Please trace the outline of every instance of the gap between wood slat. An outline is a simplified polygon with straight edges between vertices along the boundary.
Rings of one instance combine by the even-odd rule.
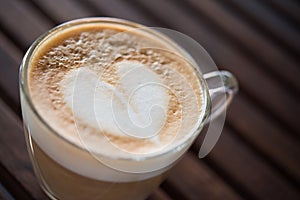
[[[0,182],[0,199],[3,200],[14,200],[15,199],[7,190]]]
[[[6,106],[4,102],[0,98],[0,127],[1,131],[0,138],[0,159],[4,169],[1,169],[1,178],[5,185],[10,191],[12,195],[19,199],[44,199],[46,197],[39,187],[36,179],[33,173],[33,171],[26,148],[25,142],[25,138],[23,134],[21,122],[19,118]]]
[[[219,178],[204,162],[199,160],[192,152],[188,152],[179,162],[172,170],[170,176],[167,180],[162,186],[169,193],[171,197],[177,200],[185,199],[196,200],[200,198],[209,200],[218,199],[243,199],[242,195],[238,193],[227,183],[226,185],[222,184],[217,184],[222,180],[218,180]],[[236,192],[234,193],[230,191]]]
[[[20,58],[21,57],[20,52],[15,47],[9,40],[9,39],[2,34],[2,32],[0,32],[0,66],[1,64],[0,73],[0,97],[2,97],[4,101],[8,104],[10,108],[20,115],[20,111],[18,81],[18,65],[21,63]]]
[[[299,143],[291,138],[286,136],[286,130],[278,124],[275,123],[271,120],[265,117],[262,112],[255,107],[240,93],[233,101],[232,106],[227,113],[227,125],[236,132],[238,137],[259,155],[266,160],[280,173],[297,186],[300,187],[300,170],[299,172],[300,162],[298,156],[300,153],[300,148]]]
[[[299,85],[300,70],[298,62],[285,53],[285,49],[281,49],[274,43],[270,43],[267,37],[258,34],[255,30],[248,26],[242,21],[224,10],[217,2],[204,0],[205,1],[191,0],[187,0],[183,1],[176,1],[179,5],[181,7],[186,10],[192,15],[202,20],[209,21],[211,25],[210,28],[216,32],[220,32],[224,38],[232,43],[240,51],[241,51],[258,64],[265,73],[275,77],[280,83],[285,85],[285,89],[294,94],[300,97],[300,83]],[[283,65],[284,67],[284,74],[283,71]]]
[[[292,0],[283,0],[285,1],[279,0],[265,0],[260,2],[263,3],[269,7],[270,7],[279,15],[284,18],[285,18],[285,20],[290,22],[294,24],[292,25],[299,30],[300,23],[300,19],[299,14],[300,6],[296,4],[296,2]]]
[[[206,158],[202,158],[203,162],[210,168],[220,177],[229,185],[239,194],[241,195],[243,199],[247,200],[251,200],[255,199],[255,195],[252,194],[244,185],[233,178],[232,179],[232,175],[226,170],[225,170],[217,164],[216,163],[212,158],[211,160],[209,154]],[[193,150],[196,155],[197,155],[199,148],[195,148],[197,149]]]
[[[260,13],[256,10],[251,13],[251,15],[249,11],[251,8],[246,5],[244,1],[228,0],[224,1],[224,0],[220,1],[217,1],[233,13],[238,17],[243,19],[246,21],[262,33],[271,39],[277,44],[282,46],[282,49],[285,49],[288,53],[292,55],[296,58],[300,58],[300,52],[299,50],[300,46],[295,43],[295,41],[297,37],[293,37],[294,33],[291,33],[291,37],[286,34],[285,33],[286,29],[278,29],[279,26],[274,25],[277,23],[269,22],[265,23],[263,19],[263,15],[260,11]],[[247,1],[247,3],[253,3],[253,5],[255,5],[255,1]],[[268,14],[268,11],[267,13],[264,14]],[[299,41],[296,42],[299,43]]]
[[[261,111],[263,112],[265,116],[272,120],[273,122],[274,123],[279,125],[285,129],[289,137],[296,140],[298,142],[300,142],[300,132],[298,132],[297,128],[294,128],[299,124],[294,124],[296,125],[292,127],[291,125],[287,123],[288,119],[282,118],[278,116],[280,114],[273,113],[271,109],[267,107],[262,103],[257,98],[250,94],[246,92],[240,88],[239,93],[242,93],[245,97],[249,101],[256,107]],[[291,117],[293,116],[292,114]]]
[[[172,200],[170,196],[164,191],[160,188],[159,189],[154,192],[156,193],[153,193],[149,198],[148,196],[147,200]]]
[[[235,136],[236,137],[255,154],[266,163],[270,166],[272,167],[273,171],[279,174],[282,178],[286,180],[292,185],[295,187],[300,187],[299,180],[297,177],[293,177],[293,173],[298,173],[297,171],[293,171],[291,172],[287,170],[290,170],[284,167],[287,167],[282,165],[282,164],[275,160],[273,156],[277,156],[275,155],[273,155],[267,154],[261,150],[262,149],[256,146],[252,144],[254,143],[248,141],[247,138],[243,137],[240,133],[236,127],[232,126],[231,123],[228,122],[226,126],[227,127],[231,129],[232,131],[236,133]],[[299,167],[299,165],[294,165],[296,166],[289,166],[292,167]]]
[[[88,5],[87,9],[88,8],[92,7],[94,11],[103,14],[101,15],[110,16],[131,20],[135,22],[143,24],[147,26],[159,26],[163,27],[163,23],[160,22],[159,17],[149,17],[149,13],[139,7],[139,4],[135,4],[134,2],[121,0],[104,0],[100,1],[94,0],[87,0],[85,5],[84,3],[83,6]],[[80,0],[77,2],[81,2]]]
[[[29,5],[34,9],[35,13],[39,15],[48,20],[51,24],[56,25],[60,24],[59,23],[59,22],[55,20],[55,18],[50,17],[49,13],[47,12],[43,9],[41,9],[41,7],[36,4],[34,0],[26,0],[27,4],[31,4]],[[62,2],[67,1],[65,0],[61,1],[59,2]]]
[[[107,16],[111,16],[124,19],[129,20],[146,25],[151,26],[151,22],[150,24],[149,21],[153,21],[145,16],[147,15],[142,16],[138,16],[135,14],[139,11],[133,7],[129,4],[127,3],[130,1],[118,0],[104,0],[100,1],[94,0],[88,0],[89,4],[95,8],[98,8],[98,12],[99,12]]]
[[[42,11],[47,18],[52,20],[55,24],[60,24],[67,21],[74,19],[96,15],[96,14],[89,11],[73,0],[63,0],[65,1],[57,0],[30,0],[31,3],[38,9]],[[80,1],[84,3],[86,1]]]
[[[16,177],[14,177],[14,174],[12,174],[8,171],[6,167],[2,166],[2,163],[0,163],[0,181],[3,185],[15,199],[33,200],[31,199],[33,199],[29,192],[26,190]]]
[[[83,1],[81,0],[74,0],[85,9],[86,9],[91,13],[92,13],[96,16],[102,17],[104,14],[100,12],[100,10],[95,7],[95,5],[88,0]]]
[[[6,27],[6,25],[1,22],[1,19],[0,22],[0,29],[1,33],[5,35],[14,45],[19,47],[19,48],[23,50],[21,51],[25,51],[25,49],[26,49],[22,43],[21,39],[17,36],[18,35],[14,33]]]
[[[219,174],[229,180],[231,184],[247,194],[249,199],[294,199],[300,195],[300,194],[296,187],[290,183],[283,177],[274,170],[271,166],[259,157],[240,140],[236,137],[236,133],[231,129],[225,127],[219,141],[216,145],[213,150],[204,160]],[[198,139],[193,146],[193,150],[197,153],[200,148]]]
[[[9,1],[2,1],[0,8],[0,21],[1,29],[13,42],[25,52],[25,51],[36,38],[50,29],[54,24],[42,15],[30,4],[25,1],[21,0],[11,0]]]

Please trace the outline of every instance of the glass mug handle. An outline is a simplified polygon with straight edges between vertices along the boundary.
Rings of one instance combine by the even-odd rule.
[[[206,81],[208,87],[210,98],[211,98],[212,108],[210,116],[210,121],[214,120],[217,117],[223,112],[224,112],[231,102],[235,94],[237,93],[238,89],[238,84],[237,80],[234,76],[233,74],[228,71],[213,71],[203,75],[203,76]]]
[[[226,109],[232,100],[234,96],[238,90],[238,84],[237,80],[230,72],[226,71],[213,71],[202,75],[206,81],[211,101],[211,109],[208,120],[205,122],[209,125],[205,136],[200,148],[199,153],[199,158],[203,158],[211,151],[217,142],[220,136],[223,129],[224,123],[225,121]]]

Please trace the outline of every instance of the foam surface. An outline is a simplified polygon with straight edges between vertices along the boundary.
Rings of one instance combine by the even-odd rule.
[[[175,147],[190,136],[191,132],[197,128],[203,100],[201,87],[192,67],[186,60],[177,55],[171,47],[146,35],[142,35],[139,31],[128,30],[123,27],[104,25],[82,25],[53,36],[38,49],[31,61],[29,83],[31,97],[39,113],[56,132],[73,143],[98,154],[114,158],[130,158],[135,156],[139,157],[150,154],[156,155]]]

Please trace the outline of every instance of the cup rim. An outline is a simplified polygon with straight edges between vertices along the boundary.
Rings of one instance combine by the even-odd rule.
[[[211,104],[209,96],[209,92],[208,87],[205,80],[199,70],[196,64],[184,49],[183,49],[174,41],[163,34],[146,26],[130,21],[122,19],[110,17],[89,17],[85,18],[77,19],[65,22],[51,29],[36,39],[31,45],[28,49],[24,56],[20,66],[19,75],[19,84],[21,91],[24,96],[24,100],[27,102],[29,107],[37,118],[49,131],[62,140],[73,147],[78,148],[86,152],[95,154],[100,156],[106,158],[113,160],[122,160],[137,161],[146,160],[174,152],[179,151],[188,145],[190,140],[195,138],[200,132],[208,119],[210,115],[211,108]],[[141,154],[135,157],[110,157],[106,155],[99,153],[93,152],[89,149],[79,145],[69,140],[52,128],[50,124],[47,123],[45,118],[38,112],[31,98],[29,93],[28,80],[28,74],[29,64],[33,55],[35,51],[39,46],[39,44],[46,40],[54,34],[65,28],[76,26],[77,25],[88,24],[91,23],[109,23],[113,24],[124,25],[133,28],[141,28],[159,39],[162,39],[169,43],[182,53],[184,58],[186,59],[193,69],[199,81],[200,86],[203,90],[202,94],[203,96],[203,103],[206,105],[203,105],[201,111],[200,116],[196,123],[197,127],[187,134],[191,137],[186,138],[177,145],[165,151],[153,155]]]

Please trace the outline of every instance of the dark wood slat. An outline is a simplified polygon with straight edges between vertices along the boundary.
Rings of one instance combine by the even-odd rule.
[[[195,20],[194,18],[175,4],[170,1],[164,1],[154,0],[152,1],[142,1],[143,4],[150,12],[155,13],[160,16],[160,20],[164,22],[164,24],[169,25],[173,28],[189,35],[195,39],[208,50],[219,66],[226,66],[226,69],[230,70],[237,75],[242,89],[252,96],[266,111],[266,114],[270,113],[275,115],[276,119],[278,119],[294,131],[293,132],[299,136],[300,132],[300,127],[296,116],[300,113],[300,107],[294,106],[298,104],[298,100],[281,85],[278,81],[262,70],[261,70],[259,66],[233,46],[230,42],[222,38],[222,33],[215,32],[205,22],[200,19]],[[177,16],[175,21],[173,16]]]
[[[287,174],[300,186],[300,161],[299,157],[300,153],[300,146],[298,142],[289,137],[287,131],[279,124],[264,116],[263,113],[249,102],[246,97],[240,95],[232,102],[232,107],[227,114],[227,118],[230,123],[238,132],[245,140],[254,145],[255,148],[261,153],[270,158],[273,163],[279,166],[280,170]]]
[[[13,62],[20,63],[23,55],[23,53],[18,47],[13,44],[10,40],[4,33],[0,31],[0,48],[6,49],[5,50],[10,57],[15,61]]]
[[[300,22],[299,12],[300,8],[299,4],[298,4],[293,0],[283,0],[285,1],[279,0],[264,0],[267,4],[269,6],[273,9],[274,9],[279,13],[280,13],[290,21],[294,23],[297,27],[295,28],[299,28]]]
[[[78,4],[76,1],[72,0],[66,0],[62,1],[58,0],[30,0],[33,2],[40,8],[50,17],[55,21],[59,23],[60,23],[74,19],[79,18],[92,16],[91,12],[86,9]]]
[[[218,199],[241,199],[241,197],[234,193],[231,189],[229,185],[221,184],[219,179],[214,173],[211,169],[210,169],[194,155],[191,153],[187,153],[183,158],[173,170],[170,175],[167,181],[170,185],[171,189],[169,190],[173,191],[174,199],[188,199],[192,200],[205,199],[209,200]]]
[[[173,200],[161,189],[159,189],[155,191],[156,192],[152,194],[147,200]]]
[[[31,43],[39,36],[43,33],[50,29],[54,25],[42,16],[29,4],[22,0],[11,0],[9,1],[1,1],[0,12],[0,18],[1,30],[5,30],[9,36],[13,38],[18,45],[24,50],[28,48]]]
[[[4,186],[0,183],[0,200],[14,200],[14,199]]]
[[[242,143],[243,142],[239,140],[233,135],[238,134],[225,127],[219,141],[207,158],[204,158],[212,163],[217,168],[228,176],[232,180],[234,184],[249,192],[252,197],[249,198],[254,199],[298,199],[300,195],[299,190],[288,182],[284,177],[274,171],[274,169]],[[195,152],[199,150],[199,141],[196,141],[194,148]]]
[[[1,164],[0,167],[0,179],[2,183],[6,188],[9,192],[10,190],[13,197],[18,199],[23,198],[21,199],[28,200],[33,199],[32,195],[29,194],[15,177],[7,171],[5,167]]]
[[[253,24],[259,29],[265,33],[270,37],[276,40],[277,43],[281,43],[286,47],[290,49],[299,57],[300,53],[300,37],[298,32],[293,27],[289,25],[288,21],[285,21],[277,16],[272,10],[264,6],[257,1],[249,1],[229,0],[223,1],[222,2],[224,5],[229,4],[234,7],[235,12],[240,12],[239,16],[244,18],[246,17],[249,22]]]
[[[88,1],[84,1],[89,3],[89,7],[93,7],[98,12],[106,16],[109,16],[121,18],[129,20],[146,25],[147,26],[153,26],[156,22],[150,18],[141,11],[133,7],[123,0],[104,0],[100,1],[94,0],[86,0]]]
[[[22,55],[18,48],[17,49],[1,31],[0,34],[0,86],[5,92],[5,94],[0,94],[0,96],[6,95],[11,102],[10,106],[19,107],[19,103],[18,82],[18,74],[19,66],[21,62],[21,59]]]
[[[201,17],[198,13],[205,15],[208,19],[212,21],[222,30],[222,34],[227,33],[232,40],[236,40],[242,46],[248,49],[249,54],[253,57],[261,61],[263,66],[268,69],[275,72],[277,76],[281,78],[281,82],[287,82],[299,91],[294,92],[300,92],[299,76],[300,78],[300,69],[297,61],[296,61],[286,53],[284,49],[280,49],[276,44],[270,42],[268,37],[259,34],[256,30],[249,26],[240,19],[235,17],[229,12],[228,12],[221,6],[217,2],[208,0],[199,1],[197,0],[185,0],[192,6],[188,8],[191,9],[196,13],[195,16],[201,18]]]
[[[9,187],[12,194],[18,198],[24,198],[22,194],[18,192],[14,193],[18,187],[22,187],[27,194],[33,196],[30,198],[39,199],[46,199],[45,194],[41,190],[34,175],[33,171],[26,148],[25,143],[25,139],[23,134],[23,130],[20,119],[0,100],[0,131],[1,129],[0,138],[0,156],[1,164],[9,174],[15,178],[18,184],[17,186],[12,180],[11,185],[7,186],[7,188]],[[11,180],[6,180],[8,185]],[[1,169],[1,173],[7,173],[3,172]],[[22,189],[18,189],[19,192]]]
[[[15,62],[9,56],[6,52],[3,51],[3,49],[0,49],[0,63],[1,67],[0,74],[0,84],[2,89],[5,90],[6,94],[7,94],[9,99],[14,99],[12,100],[18,99],[18,76],[15,76],[18,74],[18,70],[15,66]],[[4,94],[0,94],[0,96],[2,95]],[[18,104],[14,104],[15,106]]]

